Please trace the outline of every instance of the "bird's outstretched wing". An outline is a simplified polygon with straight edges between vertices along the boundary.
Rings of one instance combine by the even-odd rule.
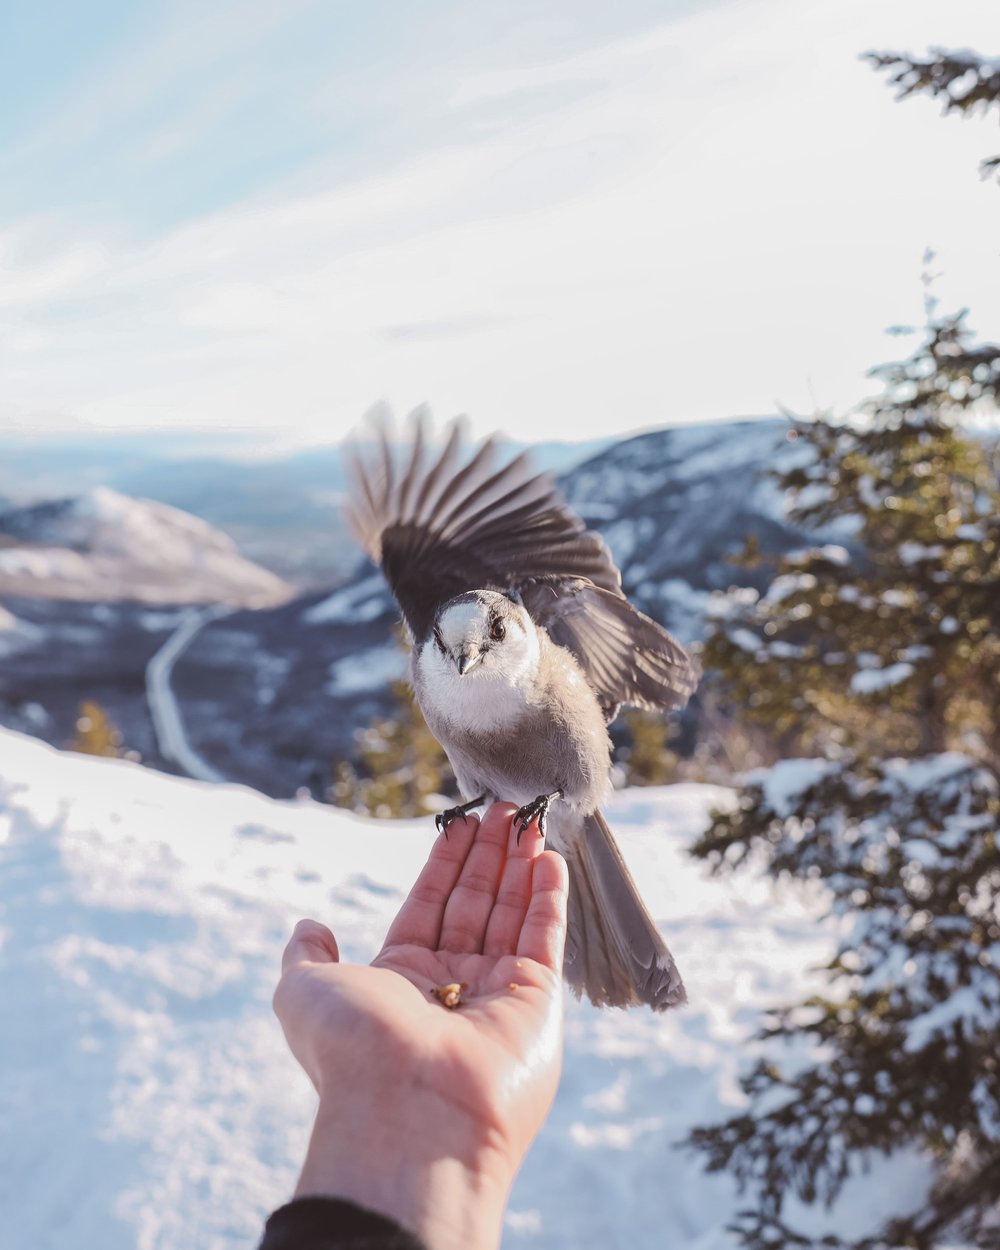
[[[681,646],[653,622],[630,606],[622,594],[620,574],[605,543],[563,501],[550,474],[534,474],[524,453],[501,465],[495,439],[471,450],[464,445],[460,423],[452,422],[443,450],[435,454],[428,449],[422,419],[418,418],[411,447],[399,452],[382,426],[375,430],[375,455],[353,451],[354,489],[345,513],[356,535],[372,559],[381,566],[415,640],[422,642],[432,629],[437,608],[449,598],[477,588],[519,593],[531,617],[577,657],[610,718],[622,702],[647,707],[683,706],[695,685],[695,669]]]
[[[621,704],[650,709],[684,707],[698,683],[698,669],[683,647],[666,630],[632,606],[621,594],[611,593],[582,578],[566,577],[560,579],[536,578],[518,587],[524,604],[534,620],[545,628],[554,642],[569,649],[576,657],[597,694],[607,719],[613,720]]]
[[[532,577],[581,577],[620,595],[620,575],[603,540],[563,503],[549,473],[534,474],[524,453],[502,465],[493,438],[474,450],[464,447],[460,423],[452,422],[443,451],[429,455],[422,421],[418,419],[412,446],[399,454],[390,443],[383,427],[378,429],[375,458],[353,453],[354,489],[346,514],[358,539],[374,561],[380,564],[414,637],[420,642],[431,631],[437,606],[456,595],[475,589],[513,590]]]

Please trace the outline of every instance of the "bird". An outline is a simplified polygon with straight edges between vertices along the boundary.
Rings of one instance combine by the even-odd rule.
[[[565,502],[551,474],[534,470],[528,452],[503,455],[497,435],[470,447],[462,420],[453,420],[436,443],[429,439],[425,418],[418,414],[408,443],[399,444],[383,422],[350,443],[347,520],[361,546],[381,569],[400,608],[410,644],[409,679],[424,720],[449,757],[463,802],[437,815],[439,829],[484,803],[500,800],[518,803],[514,824],[517,838],[532,822],[568,863],[569,891],[564,977],[575,994],[603,1007],[647,1005],[660,1012],[687,1000],[682,977],[642,898],[601,810],[612,792],[609,726],[623,704],[645,709],[681,709],[698,685],[698,667],[677,639],[627,601],[609,547]]]

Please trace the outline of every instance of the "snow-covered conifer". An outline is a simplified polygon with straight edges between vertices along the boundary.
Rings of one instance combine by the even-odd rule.
[[[909,359],[878,369],[883,395],[847,421],[796,422],[792,432],[809,451],[782,479],[794,520],[825,535],[825,542],[781,560],[764,594],[738,593],[718,605],[705,665],[717,673],[718,695],[772,732],[793,759],[747,779],[737,807],[719,816],[693,850],[721,873],[753,860],[773,874],[820,882],[842,920],[840,945],[826,968],[826,992],[772,1012],[760,1031],[767,1055],[744,1079],[748,1109],[723,1124],[696,1129],[689,1140],[706,1153],[710,1169],[730,1169],[753,1195],[736,1226],[748,1250],[820,1245],[864,1250],[961,1244],[1000,1248],[1000,608],[1000,513],[995,424],[1000,398],[1000,346],[975,341],[962,316],[937,317],[931,304],[927,336]],[[922,1154],[934,1173],[919,1209],[898,1210],[887,1192],[883,1225],[861,1236],[806,1234],[790,1207],[834,1198],[875,1152]]]

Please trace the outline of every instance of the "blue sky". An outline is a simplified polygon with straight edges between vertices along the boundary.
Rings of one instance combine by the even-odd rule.
[[[715,4],[573,0],[495,5],[337,0],[16,5],[0,0],[0,429],[177,428],[276,430],[291,443],[335,438],[375,402],[404,410],[426,401],[442,418],[464,410],[480,430],[498,426],[521,438],[583,437],[673,421],[854,403],[866,390],[865,369],[895,351],[883,329],[920,316],[919,257],[927,244],[937,248],[944,304],[968,304],[981,331],[1000,336],[1000,190],[977,180],[977,161],[997,147],[995,126],[939,119],[930,101],[901,105],[856,55],[867,48],[969,45],[1000,55],[1000,5],[976,0],[719,0]]]
[[[561,0],[543,5],[514,0],[498,5],[390,0],[301,0],[138,4],[101,0],[86,5],[70,2],[5,8],[0,63],[5,102],[0,124],[4,173],[0,201],[6,215],[40,208],[108,214],[135,232],[153,232],[306,177],[325,185],[363,176],[448,139],[474,138],[503,125],[506,117],[475,105],[457,108],[451,94],[457,77],[600,47],[624,32],[644,30],[691,7],[682,3],[627,3],[621,9],[591,0]],[[530,95],[514,107],[530,113],[534,102]]]

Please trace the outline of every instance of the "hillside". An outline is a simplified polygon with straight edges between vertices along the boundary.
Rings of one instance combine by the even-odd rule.
[[[276,803],[246,789],[178,781],[129,764],[57,753],[37,741],[0,730],[0,992],[7,1007],[0,1035],[0,1200],[9,1250],[101,1245],[106,1250],[248,1250],[268,1209],[286,1198],[304,1145],[314,1096],[286,1052],[269,1003],[282,946],[296,918],[313,914],[335,927],[345,959],[370,959],[430,845],[432,821],[374,822],[307,803]],[[503,1245],[548,1250],[626,1245],[641,1250],[678,1246],[723,1250],[732,1244],[724,1226],[740,1201],[730,1179],[702,1174],[698,1160],[672,1148],[692,1125],[721,1117],[742,1101],[736,1078],[755,1051],[748,1039],[763,1006],[802,995],[812,984],[808,968],[832,948],[821,892],[778,891],[760,879],[726,885],[710,879],[683,852],[725,790],[688,785],[617,794],[609,812],[633,870],[685,973],[691,1006],[668,1014],[605,1012],[568,999],[566,1065],[556,1106],[516,1183]],[[851,1183],[828,1218],[844,1234],[874,1221],[886,1185],[901,1195],[919,1191],[925,1173],[919,1161],[901,1158]]]
[[[101,485],[78,495],[0,512],[0,591],[1,595],[96,601],[128,600],[156,604],[223,602],[242,607],[267,607],[290,597],[292,589],[274,574],[242,557],[232,539],[197,517],[158,502],[133,499]]]

